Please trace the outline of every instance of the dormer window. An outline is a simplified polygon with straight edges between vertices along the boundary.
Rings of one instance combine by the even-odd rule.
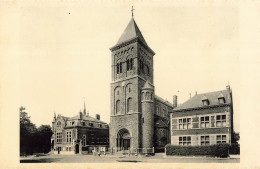
[[[93,123],[91,122],[90,121],[89,126],[93,127]]]
[[[85,126],[85,122],[82,122],[82,125]]]
[[[225,99],[222,93],[218,96],[219,105],[220,104],[224,104],[225,103]]]
[[[203,106],[208,106],[209,105],[209,101],[207,100],[203,100],[202,103],[203,101]]]
[[[218,100],[220,104],[224,104],[225,103],[225,99],[223,98],[218,98]]]
[[[99,127],[101,128],[102,126],[103,125],[99,123],[98,126]]]
[[[203,106],[208,106],[209,105],[209,101],[207,97],[205,95],[202,99]]]

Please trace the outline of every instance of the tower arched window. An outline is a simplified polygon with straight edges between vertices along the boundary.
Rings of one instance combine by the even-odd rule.
[[[133,58],[131,58],[130,61],[130,70],[134,69],[133,68]]]
[[[131,58],[132,59],[127,59],[127,71],[130,70],[134,69],[133,68],[133,59]]]
[[[120,63],[117,63],[117,74],[122,73],[122,62],[118,62]]]
[[[116,114],[120,114],[120,100],[117,100],[116,103]]]
[[[127,101],[127,112],[132,112],[133,110],[133,103],[132,98],[128,98]]]
[[[119,74],[119,63],[117,63],[117,74]]]
[[[120,69],[120,73],[122,73],[122,62],[120,62],[120,67],[119,65]]]

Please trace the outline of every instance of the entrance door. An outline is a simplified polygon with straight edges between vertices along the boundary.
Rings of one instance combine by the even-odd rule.
[[[76,149],[75,153],[78,154],[79,152],[79,145],[77,143],[75,147]]]
[[[124,150],[128,150],[130,146],[130,139],[123,139],[123,146]]]

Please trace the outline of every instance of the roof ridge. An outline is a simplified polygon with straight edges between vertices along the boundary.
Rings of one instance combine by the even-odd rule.
[[[195,96],[208,94],[213,93],[220,92],[227,91],[227,89],[223,90],[221,90],[209,92],[200,93],[196,95],[192,96],[194,97]]]
[[[141,32],[134,19],[132,18],[125,29],[123,33],[120,37],[116,45],[121,44],[128,41],[129,40],[137,37],[140,40],[146,45],[148,46]]]

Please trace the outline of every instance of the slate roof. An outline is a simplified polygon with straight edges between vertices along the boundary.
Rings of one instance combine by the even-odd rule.
[[[82,120],[87,120],[93,122],[101,123],[108,124],[102,121],[97,119],[90,116],[85,116],[87,115],[82,114]],[[75,120],[80,119],[80,115],[79,114],[77,115],[72,117],[67,120]]]
[[[218,98],[223,97],[224,97],[225,101],[225,104],[227,104],[231,103],[231,100],[229,92],[231,92],[228,89],[226,90],[224,90],[212,92],[206,93],[198,94],[194,96],[179,106],[178,106],[172,110],[174,111],[176,110],[180,110],[194,108],[205,107],[203,104],[202,100],[208,99],[209,103],[209,106],[219,105],[222,103],[219,103]]]
[[[161,117],[155,114],[154,113],[155,125],[157,128],[168,128],[168,125],[169,121],[164,118]]]
[[[155,100],[159,101],[171,107],[173,107],[173,104],[168,101],[163,99],[160,97],[156,95],[154,96]]]
[[[117,45],[130,40],[136,38],[137,38],[143,42],[144,44],[148,46],[137,25],[134,19],[132,18],[129,23],[125,29],[123,33],[119,39],[117,43]]]
[[[153,89],[154,88],[151,84],[150,82],[146,81],[146,82],[143,87],[142,89]]]

